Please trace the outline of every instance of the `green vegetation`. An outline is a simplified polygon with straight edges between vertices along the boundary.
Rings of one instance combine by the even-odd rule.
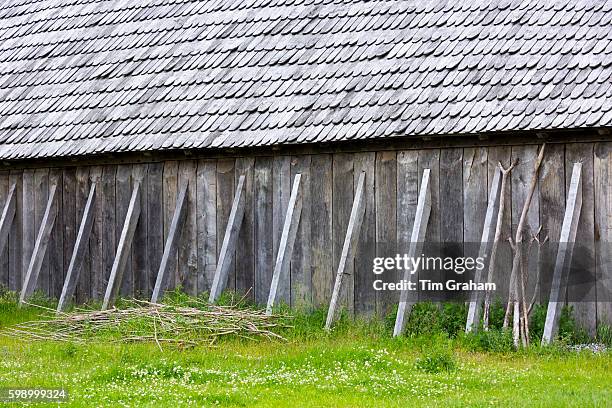
[[[0,336],[0,387],[64,387],[69,391],[70,402],[61,406],[149,406],[153,407],[212,406],[306,407],[405,406],[607,406],[612,399],[612,355],[608,352],[596,354],[589,351],[576,352],[567,350],[564,339],[550,347],[513,351],[511,339],[494,324],[489,332],[465,336],[458,321],[463,318],[463,305],[447,305],[441,310],[436,305],[426,304],[416,306],[408,325],[408,336],[392,339],[386,322],[353,321],[343,314],[331,334],[322,330],[325,310],[296,314],[290,323],[295,327],[279,330],[288,342],[233,338],[219,341],[214,347],[164,347],[162,351],[155,343],[133,344],[110,342],[108,338],[92,339],[90,344],[41,341],[25,341]],[[42,317],[42,309],[27,307],[17,310],[13,294],[0,295],[0,329],[20,322]],[[167,297],[173,302],[191,302],[184,294],[172,293]],[[602,330],[601,336],[610,336],[610,328]]]

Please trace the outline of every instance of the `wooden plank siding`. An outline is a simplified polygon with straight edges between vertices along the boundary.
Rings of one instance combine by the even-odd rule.
[[[262,305],[267,301],[281,232],[294,177],[301,173],[302,210],[290,263],[289,278],[282,281],[278,300],[300,308],[328,306],[359,175],[365,170],[364,201],[365,209],[354,261],[347,268],[340,304],[352,315],[363,317],[383,316],[393,311],[399,300],[398,291],[375,291],[372,285],[377,276],[372,273],[372,258],[408,252],[421,179],[424,169],[431,169],[431,211],[425,242],[458,244],[454,254],[477,249],[483,226],[489,188],[499,162],[508,167],[513,159],[520,159],[506,187],[502,234],[496,267],[497,297],[506,300],[511,261],[506,238],[514,237],[539,145],[490,146],[349,152],[322,154],[250,156],[175,160],[90,166],[76,162],[58,168],[6,169],[0,172],[0,204],[4,203],[10,184],[15,183],[15,218],[10,227],[7,246],[0,254],[0,285],[19,291],[29,263],[51,185],[57,183],[58,214],[36,287],[51,297],[59,296],[71,256],[90,185],[95,180],[98,184],[93,211],[93,225],[75,292],[76,303],[103,297],[134,184],[141,179],[140,200],[141,211],[122,281],[121,295],[150,298],[181,184],[188,183],[185,222],[176,256],[171,260],[167,290],[180,285],[190,294],[209,292],[239,176],[245,175],[245,210],[228,279],[227,291],[249,292],[248,299]],[[577,303],[575,295],[569,297],[578,321],[592,333],[597,323],[612,322],[611,271],[609,265],[612,201],[612,142],[548,144],[526,224],[532,232],[542,225],[541,239],[547,236],[554,244],[559,238],[572,163],[583,163],[583,203],[577,241],[593,250],[590,267],[594,272],[588,287],[577,288],[589,301]],[[380,278],[389,283],[401,278],[396,271],[387,271]],[[542,252],[543,265],[550,264],[555,251]],[[550,288],[541,287],[535,298],[545,300]],[[536,283],[532,276],[528,286],[528,298]]]

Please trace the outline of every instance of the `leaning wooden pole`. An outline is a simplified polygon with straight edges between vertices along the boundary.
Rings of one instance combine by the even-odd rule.
[[[349,264],[353,261],[360,231],[365,209],[364,191],[365,177],[366,173],[362,172],[359,177],[348,225],[337,271],[335,282],[325,325],[325,330],[330,330],[334,320],[338,306],[343,279]]]
[[[282,231],[278,252],[274,268],[266,310],[266,314],[270,315],[277,299],[279,286],[283,282],[287,280],[289,273],[289,265],[300,219],[302,207],[302,196],[300,186],[301,174],[297,174],[294,179],[291,193]]]
[[[95,199],[96,184],[94,181],[91,185],[74,247],[58,305],[56,311],[58,314],[64,311],[74,293],[80,272],[85,252],[87,248],[94,218],[93,204]]]
[[[35,288],[45,254],[51,232],[53,228],[57,214],[57,206],[55,197],[57,184],[53,184],[50,189],[48,200],[45,212],[38,233],[34,248],[27,271],[20,296],[19,306],[23,305],[26,299],[31,295]]]
[[[185,204],[188,186],[186,181],[182,186],[176,202],[174,213],[172,218],[161,261],[151,299],[151,303],[157,303],[160,298],[163,294],[165,290],[167,276],[170,265],[170,260],[173,258],[177,251],[178,240],[180,236],[186,213],[185,208]]]
[[[411,259],[421,253],[422,248],[431,211],[430,171],[430,169],[424,169],[419,194],[411,238],[408,255]],[[396,337],[401,335],[404,329],[406,313],[408,312],[411,305],[408,300],[408,290],[402,290],[395,322],[393,336]],[[412,271],[406,268],[403,278],[403,282],[410,282],[418,271]]]
[[[234,254],[239,230],[241,226],[244,214],[245,206],[245,200],[243,191],[245,183],[245,176],[241,175],[238,181],[231,210],[217,264],[209,297],[209,302],[213,303],[217,301],[226,286],[233,255]]]
[[[496,218],[496,212],[499,213],[500,202],[499,199],[501,188],[500,176],[501,172],[499,168],[496,168],[492,182],[489,194],[487,207],[478,255],[478,258],[485,259],[492,246],[492,240],[498,217]],[[476,290],[472,292],[467,315],[465,331],[468,333],[477,329],[480,319],[482,299],[483,292]],[[484,268],[482,269],[476,269],[474,281],[479,283],[484,280]]]
[[[136,182],[134,186],[123,226],[114,260],[108,282],[101,310],[105,310],[112,306],[121,285],[125,267],[130,250],[141,209],[140,204],[140,183]]]
[[[566,206],[557,253],[554,269],[552,283],[542,339],[542,344],[549,344],[556,335],[558,331],[559,318],[563,304],[563,291],[571,263],[573,250],[582,203],[582,182],[581,177],[582,163],[574,163],[571,178],[569,192],[567,197]]]
[[[15,194],[15,190],[16,186],[14,182],[10,187],[8,194],[2,213],[0,220],[0,253],[4,250],[8,241],[8,237],[15,214],[16,209]]]

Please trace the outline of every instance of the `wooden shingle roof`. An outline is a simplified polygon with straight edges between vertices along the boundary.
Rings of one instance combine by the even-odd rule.
[[[420,136],[612,126],[612,0],[433,1],[259,0],[7,0],[0,7],[0,159],[51,157],[125,151],[252,146],[360,139],[410,135]]]

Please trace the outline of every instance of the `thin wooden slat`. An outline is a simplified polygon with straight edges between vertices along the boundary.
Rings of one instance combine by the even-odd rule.
[[[273,160],[271,157],[257,157],[254,169],[254,230],[255,260],[255,302],[261,305],[265,304],[267,300],[272,279],[272,266],[274,261],[273,236],[272,230],[273,226],[273,186],[272,182]]]
[[[311,222],[311,254],[312,270],[313,302],[315,307],[322,306],[328,304],[330,299],[334,282],[333,258],[332,237],[332,190],[333,186],[332,173],[332,155],[314,155],[311,159],[311,202],[312,209]]]
[[[254,299],[255,258],[254,253],[254,178],[253,174],[254,162],[254,158],[250,157],[236,158],[235,171],[236,176],[245,175],[244,198],[244,202],[245,210],[236,245],[235,263],[236,269],[236,291],[241,297],[246,295],[245,299],[250,300]]]
[[[354,157],[354,186],[358,185],[362,171],[366,173],[364,191],[365,208],[355,255],[354,265],[355,283],[354,292],[355,314],[369,318],[376,314],[377,298],[373,285],[375,276],[372,272],[372,262],[376,255],[376,212],[375,179],[375,168],[376,156],[374,152],[356,153]],[[393,157],[388,164],[393,165]]]
[[[52,185],[50,189],[47,203],[32,255],[28,267],[23,287],[20,296],[20,305],[22,305],[25,301],[33,292],[36,286],[39,275],[46,251],[50,235],[52,231],[55,219],[57,215],[57,205],[55,197],[56,191],[56,186]]]
[[[210,293],[209,300],[212,303],[216,302],[227,285],[227,281],[232,263],[232,258],[235,253],[235,250],[238,232],[241,226],[244,213],[244,196],[245,176],[241,175],[238,181],[232,207],[220,252],[213,282]]]
[[[542,340],[542,344],[548,344],[555,336],[558,330],[558,325],[562,306],[564,304],[562,291],[565,286],[568,270],[571,264],[572,254],[573,249],[583,202],[582,191],[582,164],[576,162],[573,167],[566,205],[566,208],[559,243],[558,251],[553,274],[553,278]]]
[[[418,151],[413,150],[411,151],[401,151],[397,153],[397,202],[396,206],[397,210],[396,232],[397,240],[397,253],[402,254],[408,253],[413,226],[417,208],[419,183],[418,166]],[[384,316],[392,311],[399,301],[399,294],[394,291],[382,291],[377,293],[379,315]],[[418,300],[418,292],[412,292],[407,294],[407,302],[415,302]],[[393,281],[397,281],[401,278],[397,275],[397,271],[393,271]]]
[[[101,184],[98,190],[98,198],[96,208],[97,214],[102,213],[102,220],[97,215],[94,221],[94,230],[100,229],[103,248],[103,269],[101,272],[100,280],[103,287],[106,288],[111,270],[113,265],[117,246],[117,230],[116,195],[116,166],[103,166]]]
[[[94,217],[94,205],[96,190],[96,183],[92,183],[90,189],[74,247],[68,268],[57,308],[58,313],[63,312],[73,296],[75,291],[78,278],[85,255],[85,251],[89,241],[89,236],[92,228]]]
[[[490,253],[495,233],[496,225],[500,202],[499,203],[501,188],[501,172],[499,168],[494,174],[491,185],[481,238],[479,250],[477,257],[485,260]],[[473,291],[469,304],[466,322],[466,332],[470,332],[477,329],[478,324],[480,321],[481,307],[483,296],[482,291]],[[476,269],[474,280],[476,282],[485,282],[485,273],[489,268]]]
[[[163,253],[151,299],[151,302],[156,303],[162,297],[167,285],[169,264],[170,260],[173,259],[176,254],[180,236],[182,232],[186,214],[186,199],[188,187],[188,181],[183,181],[180,192],[175,205],[175,209],[166,241]]]
[[[83,253],[84,260],[77,280],[76,295],[76,303],[84,303],[91,299],[91,283],[92,279],[89,244],[88,241]],[[81,220],[83,216],[90,187],[89,176],[90,167],[78,167],[76,170],[76,181],[75,212],[77,220]]]
[[[353,154],[345,153],[338,153],[333,155],[333,182],[332,205],[332,235],[333,259],[334,265],[340,265],[342,259],[345,236],[350,221],[350,217],[354,200],[354,187],[351,181],[354,179],[353,164]],[[337,304],[338,308],[344,308],[350,317],[354,314],[354,284],[355,278],[353,257],[345,264],[342,279],[342,285],[339,286],[340,292]],[[334,283],[334,288],[336,287],[338,278],[336,269],[336,275]]]
[[[49,169],[45,168],[38,168],[34,170],[34,200],[33,204],[34,208],[35,231],[40,231],[48,203],[49,193]],[[46,250],[41,261],[41,266],[35,284],[34,290],[39,290],[46,296],[50,296],[49,285],[50,280],[49,257],[49,251]],[[48,249],[50,243],[48,241],[46,244]]]
[[[362,223],[365,207],[364,193],[366,172],[362,172],[357,185],[344,241],[336,274],[336,278],[325,324],[325,329],[330,330],[336,315],[341,298],[341,291],[344,278],[347,273],[349,266],[353,261]]]
[[[422,181],[425,170],[429,169],[429,177],[430,199],[431,207],[426,232],[423,241],[423,252],[427,257],[429,248],[435,249],[441,241],[441,228],[442,218],[441,211],[440,180],[442,176],[440,172],[440,149],[428,149],[419,151],[418,163],[420,180]],[[442,281],[444,277],[441,271],[433,270],[420,270],[412,277],[416,279],[428,279],[434,281]],[[435,296],[435,292],[418,292],[419,301],[430,300]],[[434,253],[430,255],[438,255]]]
[[[408,252],[408,257],[413,258],[419,254],[425,240],[431,213],[431,174],[430,169],[423,169],[422,181],[419,190],[419,195]],[[401,335],[404,329],[406,314],[409,310],[412,304],[409,300],[409,290],[403,290],[400,295],[400,299],[395,323],[393,337]],[[403,278],[403,282],[414,282],[418,277],[418,271],[411,271],[406,268]]]
[[[133,292],[135,297],[146,299],[150,296],[152,289],[149,285],[150,275],[157,266],[150,264],[150,260],[147,254],[147,240],[148,232],[147,228],[148,210],[147,200],[148,194],[148,164],[138,164],[132,166],[132,184],[138,183],[140,186],[140,192],[139,196],[140,202],[140,215],[134,233],[133,243],[131,249],[131,257],[133,281]]]
[[[103,217],[101,209],[105,203],[101,203],[94,199],[93,204],[89,210],[92,218],[91,225],[87,227],[88,231],[87,238],[89,242],[89,251],[88,258],[84,261],[89,263],[90,273],[91,298],[95,300],[102,299],[104,294],[105,286],[103,270],[104,266],[103,261],[103,240],[101,232],[101,223],[95,223],[96,218]],[[90,168],[89,177],[89,191],[83,214],[84,218],[86,212],[92,185],[99,185],[102,175],[103,169],[99,166],[94,166]],[[72,296],[72,292],[67,300],[69,301]]]
[[[7,244],[9,232],[12,226],[13,221],[15,214],[16,204],[16,200],[15,193],[16,185],[12,184],[9,189],[4,206],[2,212],[0,220],[0,252],[4,252],[4,250]],[[5,280],[3,278],[3,282],[8,282],[8,275]]]
[[[196,184],[197,182],[197,239],[198,271],[197,284],[198,292],[209,292],[214,278],[214,272],[216,268],[217,241],[216,218],[216,161],[212,160],[200,160],[198,163]]]
[[[14,200],[14,188],[9,182],[9,171],[0,171],[0,210],[3,210],[0,214],[0,288],[7,288],[9,283],[9,266],[8,243],[8,237],[14,217],[15,211],[15,206],[13,201],[12,208],[10,211],[11,200]],[[6,209],[10,210],[2,219],[2,216]]]
[[[147,207],[146,219],[141,219],[147,223],[146,253],[150,273],[148,275],[148,288],[153,289],[157,280],[157,276],[154,272],[161,262],[164,246],[164,224],[163,201],[163,193],[162,189],[163,179],[163,163],[149,163],[146,181],[147,185],[146,203]]]
[[[194,297],[198,292],[197,283],[197,245],[196,194],[196,184],[197,162],[192,160],[181,161],[179,165],[179,177],[178,179],[179,191],[182,191],[183,185],[191,186],[186,189],[184,212],[184,218],[182,231],[178,239],[178,245],[177,249],[178,257],[178,269],[184,291]]]
[[[597,308],[597,325],[612,325],[612,208],[612,143],[607,142],[596,144],[594,151],[595,226],[596,235],[595,239],[597,278],[596,288]]]
[[[130,208],[130,202],[133,195],[132,178],[133,170],[131,165],[120,165],[117,167],[115,188],[116,206],[116,220],[115,229],[117,242],[119,247],[121,246],[121,238],[125,224]],[[121,269],[122,274],[120,282],[119,292],[113,295],[120,295],[131,299],[134,295],[134,280],[131,245],[127,252],[122,255],[125,257],[125,267]],[[105,297],[107,296],[108,289],[111,282],[112,271],[117,261],[117,251],[113,259],[113,265],[106,288]]]
[[[74,246],[78,232],[79,224],[80,220],[77,220],[76,209],[76,169],[73,167],[67,167],[62,170],[63,188],[62,195],[63,217],[63,230],[61,231],[63,234],[63,256],[69,266],[73,253]],[[64,275],[64,281],[67,274]]]
[[[23,289],[22,285],[25,280],[26,275],[33,251],[36,238],[35,211],[33,205],[35,201],[34,192],[34,171],[29,169],[23,170],[22,181],[22,199],[20,200],[22,204],[22,216],[20,217],[22,226],[22,250],[21,283],[20,287]]]
[[[23,275],[22,270],[22,261],[23,257],[22,252],[23,238],[23,195],[22,170],[11,170],[9,174],[9,182],[15,185],[15,214],[9,234],[8,254],[9,258],[9,265],[8,288],[13,291],[19,291],[22,286]]]
[[[130,199],[129,204],[124,223],[121,233],[113,266],[111,271],[102,306],[102,310],[105,310],[112,306],[122,284],[122,280],[123,276],[129,256],[134,234],[140,213],[140,183],[136,181]]]
[[[214,271],[216,271],[221,258],[220,254],[224,237],[221,233],[226,231],[227,227],[227,222],[229,221],[236,189],[235,178],[235,159],[231,158],[225,158],[217,160],[216,173],[216,179],[217,193],[216,202],[217,206],[216,210],[217,216],[217,264]],[[235,290],[236,275],[235,264],[232,262],[229,266],[227,281],[224,285],[227,290],[231,291]]]
[[[64,213],[62,195],[63,197],[63,173],[61,168],[52,168],[49,173],[49,183],[56,186],[56,197],[57,213],[53,229],[48,246],[49,278],[49,297],[56,299],[60,297],[64,280],[65,264],[67,261],[64,257],[63,232],[65,227],[64,222]]]
[[[291,160],[290,156],[275,156],[273,159],[273,219],[272,217],[273,248],[274,254],[278,254],[283,228],[283,223],[284,217],[287,211],[291,189],[291,172],[290,168]],[[277,300],[286,304],[290,304],[290,290],[291,284],[289,278],[280,282],[280,286],[278,287]]]
[[[177,161],[164,161],[163,178],[163,207],[164,219],[163,223],[164,233],[164,242],[166,241],[170,230],[171,221],[174,213],[174,209],[177,197],[178,197],[178,175],[179,165]],[[177,280],[177,275],[178,261],[176,256],[173,256],[169,262],[167,290],[175,289]]]
[[[291,162],[291,174],[294,179],[297,174],[301,174],[301,181],[302,207],[300,220],[293,249],[293,253],[290,266],[291,296],[291,306],[300,309],[311,308],[313,300],[312,298],[313,290],[312,286],[311,257],[311,180],[310,171],[311,157],[307,155],[292,157]]]
[[[593,337],[596,333],[597,316],[596,279],[597,275],[595,257],[595,225],[594,216],[595,212],[594,175],[593,161],[594,147],[591,143],[566,144],[566,181],[570,179],[570,171],[572,164],[578,162],[582,164],[582,210],[580,214],[576,235],[576,241],[579,245],[580,262],[574,273],[582,274],[572,279],[572,284],[568,286],[568,304],[573,308],[573,312],[576,323],[583,328]]]
[[[279,297],[279,289],[283,284],[283,280],[289,280],[289,267],[301,214],[302,206],[302,197],[300,183],[301,179],[301,175],[297,174],[294,179],[291,193],[285,218],[272,278],[266,310],[266,314],[270,315]]]

